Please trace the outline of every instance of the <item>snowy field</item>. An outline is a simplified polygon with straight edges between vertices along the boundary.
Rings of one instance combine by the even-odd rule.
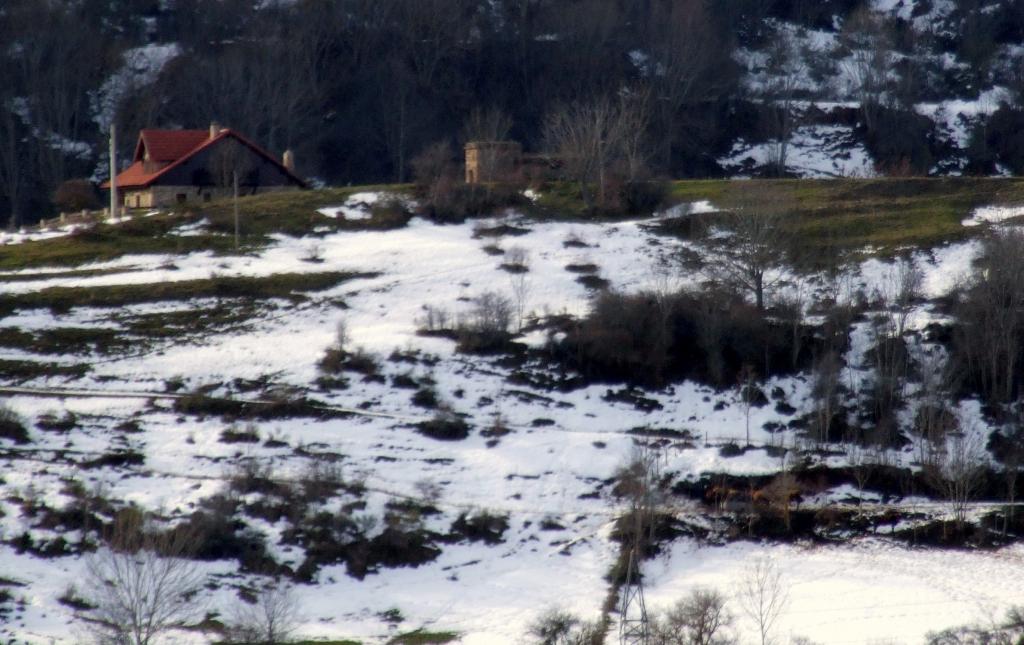
[[[457,631],[467,643],[517,643],[540,612],[555,606],[595,619],[609,589],[605,577],[619,552],[609,533],[620,506],[605,484],[634,452],[633,428],[687,431],[697,442],[672,442],[662,450],[664,471],[680,481],[704,473],[769,474],[781,463],[761,448],[725,459],[716,444],[744,439],[748,423],[736,393],[685,382],[645,396],[662,406],[649,412],[607,397],[610,386],[597,385],[562,393],[509,384],[500,360],[456,354],[453,341],[419,335],[427,304],[459,313],[487,290],[512,295],[516,281],[487,246],[525,249],[529,270],[523,279],[527,315],[584,314],[592,294],[566,266],[592,264],[614,288],[627,291],[696,285],[703,276],[681,273],[674,259],[683,243],[653,231],[658,218],[602,224],[529,221],[514,214],[498,221],[439,226],[417,218],[399,231],[332,233],[314,240],[278,236],[267,249],[248,255],[127,256],[111,262],[82,266],[81,277],[48,277],[45,270],[27,270],[3,288],[10,293],[29,293],[46,288],[159,283],[209,278],[341,271],[367,274],[293,304],[283,300],[241,328],[179,343],[174,339],[122,355],[58,356],[2,349],[0,359],[62,363],[91,361],[93,370],[82,377],[31,378],[24,387],[73,389],[97,397],[8,395],[6,403],[26,419],[72,411],[81,423],[65,435],[32,429],[32,444],[4,452],[0,531],[6,541],[26,530],[26,520],[11,495],[35,495],[56,508],[68,502],[62,481],[71,475],[117,499],[180,518],[223,487],[228,465],[239,458],[260,458],[282,477],[296,476],[309,459],[295,447],[338,455],[345,475],[367,486],[365,515],[380,515],[390,499],[415,497],[425,481],[438,487],[440,516],[426,518],[427,527],[443,533],[460,512],[485,510],[509,516],[509,527],[501,544],[446,544],[439,558],[416,568],[385,568],[359,582],[337,565],[319,570],[315,585],[298,585],[303,636],[383,642],[395,632],[380,615],[397,607],[406,618],[399,631],[421,628]],[[1010,605],[1024,603],[1020,547],[974,553],[914,550],[875,538],[829,547],[738,544],[717,548],[678,540],[666,555],[646,563],[649,607],[663,609],[696,585],[713,585],[728,594],[750,560],[763,555],[777,562],[791,591],[779,636],[804,635],[822,643],[919,642],[927,631],[1000,614]],[[181,380],[188,389],[211,384],[214,394],[239,395],[233,381],[267,379],[278,387],[309,388],[342,319],[353,344],[379,358],[384,382],[354,378],[347,389],[313,393],[326,405],[368,413],[335,420],[287,419],[259,423],[260,437],[277,439],[277,446],[225,444],[219,438],[227,423],[177,414],[163,395],[167,381]],[[26,584],[11,591],[26,602],[0,629],[30,643],[71,642],[78,628],[73,611],[56,600],[72,583],[81,586],[84,564],[79,556],[40,560],[0,546],[0,576]],[[388,384],[402,375],[433,380],[441,397],[475,427],[486,427],[499,413],[512,431],[495,444],[476,434],[462,441],[440,442],[414,432],[410,423],[429,419],[432,413],[410,405],[410,392]],[[0,328],[116,327],[115,316],[198,310],[211,303],[198,300],[130,305],[122,309],[78,308],[56,316],[49,309],[25,310],[0,319]],[[969,270],[979,244],[969,241],[914,255],[928,297],[944,294]],[[96,456],[125,445],[147,456],[143,466],[82,470],[63,456]],[[752,409],[749,424],[754,445],[797,443],[792,431],[770,434],[762,426],[791,418],[769,406]],[[204,565],[224,583],[205,600],[211,610],[226,612],[241,576],[232,561]],[[852,288],[869,292],[884,285],[893,264],[871,259],[847,275]],[[294,567],[303,554],[277,540],[285,526],[251,518],[247,522],[265,535],[277,561]],[[765,389],[779,388],[789,405],[806,412],[809,384],[800,376],[772,380]],[[371,193],[330,210],[332,215],[354,220],[376,198]],[[480,233],[501,223],[526,232],[495,238]],[[395,351],[432,359],[411,364],[386,360]],[[136,419],[142,431],[126,435],[112,430],[127,419]],[[910,320],[922,328],[933,314],[923,304]],[[855,330],[852,357],[863,354],[866,341]],[[982,223],[1001,219],[982,209],[970,217]],[[751,641],[750,624],[736,623],[745,641]],[[714,207],[702,202],[686,209],[705,213]],[[199,636],[178,634],[178,642],[198,642]],[[314,243],[323,262],[308,262]],[[853,360],[851,381],[863,378]],[[55,537],[33,528],[34,538]],[[525,339],[542,344],[542,332]],[[545,520],[561,528],[542,530]]]

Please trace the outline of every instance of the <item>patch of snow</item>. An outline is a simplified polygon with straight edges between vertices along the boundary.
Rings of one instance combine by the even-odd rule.
[[[856,138],[853,129],[847,126],[832,126],[811,125],[798,127],[793,133],[787,147],[786,170],[798,176],[809,178],[836,177],[872,177],[876,175],[870,154]],[[729,154],[719,159],[719,163],[729,172],[748,176],[773,163],[778,156],[781,145],[778,141],[752,144],[737,140]]]
[[[970,217],[961,221],[961,225],[971,227],[986,224],[997,223],[1024,216],[1024,206],[999,207],[991,206],[977,208],[972,212]]]
[[[389,200],[396,199],[404,202],[408,202],[407,198],[389,192],[359,192],[349,196],[342,206],[319,208],[318,212],[328,217],[354,221],[369,220],[372,216],[372,207],[377,204]]]
[[[672,206],[655,214],[656,217],[665,218],[671,218],[696,214],[702,214],[719,212],[718,208],[712,205],[710,201],[706,200],[702,200],[695,202],[683,202]]]
[[[968,147],[971,128],[983,117],[991,115],[998,107],[1000,103],[1009,100],[1009,91],[1001,86],[984,91],[978,98],[973,100],[953,99],[935,103],[920,103],[915,105],[916,112],[932,120],[947,139],[962,151]]]
[[[68,225],[63,227],[30,230],[22,229],[16,232],[0,231],[0,245],[18,244],[29,242],[49,239],[66,236],[72,233],[82,226],[78,225]]]
[[[121,68],[105,81],[92,98],[94,120],[102,131],[107,131],[118,106],[125,96],[155,81],[162,69],[172,60],[181,54],[181,49],[176,43],[166,44],[152,44],[126,50],[123,55],[123,63]]]
[[[647,607],[651,612],[662,612],[697,586],[713,587],[726,595],[729,607],[738,618],[735,625],[741,642],[757,641],[760,637],[753,623],[743,615],[738,594],[750,568],[759,560],[770,561],[781,575],[781,584],[789,596],[773,632],[787,640],[799,635],[821,643],[923,642],[926,633],[974,621],[986,615],[1001,619],[1010,607],[1024,603],[1024,579],[1017,573],[1024,564],[1024,546],[1016,545],[995,551],[923,550],[900,546],[872,537],[839,546],[736,543],[721,547],[702,548],[689,539],[673,544],[667,557],[644,564]]]

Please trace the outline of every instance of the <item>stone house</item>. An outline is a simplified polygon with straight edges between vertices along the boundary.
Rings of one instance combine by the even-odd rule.
[[[558,158],[542,154],[524,154],[521,143],[513,141],[472,141],[465,144],[464,150],[465,182],[469,184],[515,182],[522,181],[529,183],[559,178],[562,162]]]
[[[140,132],[132,164],[118,175],[116,181],[120,205],[125,208],[149,208],[203,202],[232,195],[236,174],[240,195],[307,188],[307,184],[295,174],[293,154],[287,150],[280,161],[236,131],[213,124],[207,130],[167,130],[145,129]],[[101,186],[109,190],[109,181]]]

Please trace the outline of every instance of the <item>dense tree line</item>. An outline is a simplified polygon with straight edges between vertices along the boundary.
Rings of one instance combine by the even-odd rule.
[[[329,183],[405,181],[412,177],[412,158],[437,143],[461,144],[473,111],[497,111],[509,117],[510,135],[530,149],[544,148],[545,125],[561,107],[630,98],[646,136],[645,163],[653,172],[674,176],[714,176],[723,172],[715,160],[737,138],[786,137],[793,128],[789,105],[808,93],[785,79],[797,73],[794,47],[781,46],[780,24],[842,32],[844,46],[861,53],[847,59],[862,72],[857,90],[861,113],[840,117],[856,122],[882,169],[929,173],[943,152],[928,123],[907,107],[917,100],[975,92],[996,83],[1016,88],[1022,85],[998,63],[1000,44],[1024,40],[1024,1],[1005,0],[994,7],[976,0],[956,3],[948,28],[919,32],[912,19],[867,13],[863,0],[796,0],[709,2],[705,0],[300,0],[8,0],[0,10],[0,213],[15,222],[53,213],[52,194],[63,181],[76,177],[104,178],[105,132],[112,117],[122,133],[121,154],[130,154],[135,133],[143,126],[202,127],[214,120],[242,130],[274,152],[294,148],[301,172]],[[999,133],[1016,131],[1024,113],[1007,105],[973,137],[968,170],[990,173],[998,162],[1015,171],[1024,168],[1024,157]],[[737,47],[767,52],[767,67],[777,81],[756,93],[740,82]],[[918,53],[950,52],[967,65],[935,70]],[[165,65],[154,65],[138,48],[162,44],[170,47]],[[900,73],[881,77],[870,72],[883,60]],[[824,61],[810,76],[829,74],[829,61]],[[931,4],[917,3],[915,13]]]

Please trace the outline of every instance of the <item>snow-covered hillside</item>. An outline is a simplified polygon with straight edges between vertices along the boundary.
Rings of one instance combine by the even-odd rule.
[[[372,537],[399,520],[450,539],[438,542],[439,553],[416,566],[377,565],[359,580],[341,563],[322,565],[294,589],[302,611],[298,634],[307,638],[352,638],[371,644],[414,629],[455,633],[465,643],[517,643],[545,609],[560,607],[588,619],[598,617],[609,590],[607,576],[620,551],[611,531],[626,502],[611,494],[617,470],[629,462],[639,443],[657,442],[661,469],[674,482],[693,482],[703,474],[773,474],[785,466],[777,449],[805,441],[797,428],[771,432],[810,408],[807,376],[776,377],[762,386],[780,405],[743,409],[741,391],[683,382],[643,393],[640,406],[613,383],[554,389],[513,376],[522,370],[499,357],[458,353],[452,339],[420,333],[431,310],[464,316],[486,292],[498,292],[522,304],[525,346],[542,347],[550,334],[533,322],[562,315],[583,316],[594,291],[578,281],[580,266],[624,292],[699,285],[706,276],[681,269],[677,259],[683,247],[702,254],[700,244],[662,235],[658,223],[685,210],[712,211],[707,203],[648,218],[607,223],[535,221],[514,213],[496,220],[442,226],[418,218],[397,230],[331,232],[299,238],[278,235],[264,248],[241,254],[130,255],[93,265],[23,269],[0,274],[5,295],[30,296],[57,287],[77,290],[300,275],[291,295],[259,300],[250,310],[228,296],[180,296],[114,306],[21,307],[0,319],[0,334],[69,334],[69,330],[111,330],[131,341],[121,346],[90,341],[62,351],[35,345],[0,350],[5,366],[40,364],[42,371],[4,374],[5,404],[29,425],[28,442],[2,441],[0,584],[14,596],[0,630],[25,643],[69,642],[84,633],[83,612],[59,601],[72,591],[87,597],[86,554],[77,549],[96,536],[41,517],[79,503],[83,489],[118,505],[135,504],[178,523],[231,486],[245,464],[257,464],[266,480],[300,481],[314,462],[338,466],[347,492],[315,502],[313,509],[362,521]],[[731,598],[747,565],[760,556],[777,562],[790,595],[777,630],[780,639],[804,635],[820,642],[920,642],[926,632],[1002,613],[1024,602],[1024,551],[1019,545],[962,553],[913,548],[890,538],[887,524],[847,543],[783,545],[753,541],[725,545],[682,536],[644,565],[650,610],[661,611],[696,585],[713,585]],[[189,392],[240,400],[305,397],[314,410],[273,418],[232,421],[185,406]],[[946,294],[980,250],[970,239],[912,255],[928,300]],[[237,519],[261,538],[272,561],[296,572],[307,557],[284,516],[240,511]],[[223,618],[229,614],[240,586],[268,579],[221,558],[201,564],[211,583],[199,602]],[[372,359],[375,369],[344,373],[343,382],[318,388],[318,363],[336,342],[341,322],[351,351]],[[426,389],[470,425],[466,439],[441,441],[416,430],[439,413],[412,403]],[[874,259],[848,269],[850,292],[870,293],[890,281],[893,263]],[[865,322],[855,324],[846,375],[853,388],[867,376]],[[503,517],[508,525],[490,540],[452,529],[459,517]],[[716,521],[700,502],[673,495],[664,504],[696,527]],[[939,315],[927,299],[910,314],[910,329],[922,329]],[[948,512],[941,502],[907,498],[915,509],[933,518]],[[848,486],[822,491],[818,503],[857,497]],[[731,457],[721,444],[745,441],[748,427],[754,447]],[[910,465],[913,445],[887,455],[893,465]],[[960,411],[986,433],[977,405],[964,403]],[[846,456],[835,451],[810,455],[821,463],[842,464]],[[261,502],[263,493],[234,491],[243,507]],[[413,502],[425,511],[413,521],[394,509]],[[745,642],[754,639],[754,626],[741,618],[735,628]],[[174,642],[204,642],[212,636],[178,631]],[[166,325],[166,334],[144,335],[143,321]],[[826,289],[817,276],[803,277],[804,289]],[[501,264],[513,255],[526,272],[511,272]],[[358,221],[358,206],[330,211]],[[204,228],[200,221],[178,228],[186,236]],[[990,211],[978,211],[970,222],[993,221]],[[328,274],[346,276],[305,289]]]

